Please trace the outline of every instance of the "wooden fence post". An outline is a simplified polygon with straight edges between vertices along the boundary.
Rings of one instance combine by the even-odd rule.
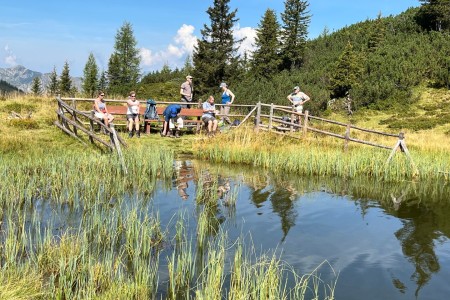
[[[303,132],[303,135],[306,136],[307,132],[308,125],[309,119],[309,112],[310,111],[306,110],[304,116]]]
[[[114,124],[111,123],[109,126],[111,130],[110,136],[112,145],[114,146],[116,150],[119,157],[120,163],[121,161],[122,168],[125,174],[127,174],[127,170],[123,156],[121,150],[120,144],[118,139],[117,134],[115,130]]]
[[[261,118],[261,103],[260,100],[257,104],[257,113],[255,122],[255,126],[254,130],[258,132],[259,130],[259,126]]]
[[[290,124],[291,122],[290,129],[291,134],[294,130],[294,120],[295,122],[294,118],[297,116],[293,113],[297,110],[295,110],[295,105],[292,105],[292,112],[290,118]]]
[[[387,165],[390,162],[398,148],[402,151],[400,152],[404,152],[407,157],[410,161],[411,165],[414,170],[414,174],[416,177],[419,173],[417,166],[415,165],[404,140],[404,134],[405,133],[401,132],[399,134],[399,139],[396,144],[393,148],[390,155],[387,160],[386,163]]]
[[[269,122],[268,130],[270,131],[272,130],[272,126],[273,110],[273,103],[271,103],[270,107]]]
[[[90,125],[90,131],[92,134],[96,134],[94,132],[94,123],[93,119],[95,118],[95,114],[94,111],[91,111],[91,118],[89,119]],[[89,138],[92,144],[93,142],[94,144],[94,140],[92,136],[90,135],[89,134]]]

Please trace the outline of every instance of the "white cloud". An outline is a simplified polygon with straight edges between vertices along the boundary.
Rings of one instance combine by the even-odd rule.
[[[154,53],[150,50],[146,48],[141,48],[140,53],[142,60],[142,65],[151,69],[156,69],[160,68],[164,64],[168,64],[173,67],[182,66],[184,63],[184,58],[188,55],[192,55],[193,49],[197,42],[197,38],[194,34],[195,26],[183,24],[178,30],[177,33],[173,39],[174,43],[168,45],[166,49],[158,52]]]
[[[238,52],[241,56],[242,55],[246,52],[251,56],[251,52],[255,50],[254,44],[256,36],[256,31],[254,28],[250,27],[246,27],[240,28],[239,23],[233,30],[233,34],[235,39],[238,40],[245,38],[241,43],[240,48],[239,46]]]
[[[17,60],[16,56],[9,47],[9,45],[5,45],[4,49],[6,54],[4,58],[4,63],[9,66],[13,66],[17,65]]]

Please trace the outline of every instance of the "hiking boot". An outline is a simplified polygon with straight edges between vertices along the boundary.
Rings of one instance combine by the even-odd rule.
[[[175,138],[180,138],[179,130],[176,130],[175,133]]]
[[[133,131],[129,131],[129,136],[128,134],[129,138],[131,138],[133,137]]]
[[[140,130],[136,131],[137,138],[138,138],[142,137],[140,135],[140,131],[138,131]]]

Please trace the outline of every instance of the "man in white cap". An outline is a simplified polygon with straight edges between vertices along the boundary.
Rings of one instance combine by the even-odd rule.
[[[180,92],[181,96],[181,101],[184,102],[191,103],[193,99],[193,90],[194,92],[192,81],[193,76],[188,75],[187,77],[186,75],[186,80],[181,86]],[[186,105],[187,108],[190,108],[190,105]]]

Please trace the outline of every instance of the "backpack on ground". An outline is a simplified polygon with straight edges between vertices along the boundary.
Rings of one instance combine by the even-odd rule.
[[[148,99],[146,103],[147,103],[146,109],[144,114],[144,118],[147,119],[152,120],[159,119],[156,108],[156,102],[152,99]]]

